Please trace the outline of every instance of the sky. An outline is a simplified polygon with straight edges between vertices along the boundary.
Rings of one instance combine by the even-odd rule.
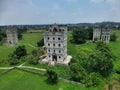
[[[50,24],[57,23],[61,24],[70,23],[92,23],[105,21],[109,21],[120,22],[120,0],[0,0],[0,25],[7,25],[32,24]]]

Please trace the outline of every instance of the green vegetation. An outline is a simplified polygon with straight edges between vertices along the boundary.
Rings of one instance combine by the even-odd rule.
[[[116,41],[115,42],[111,42],[105,45],[104,44],[100,44],[96,45],[96,43],[90,42],[85,43],[83,44],[79,44],[71,43],[70,41],[72,37],[72,33],[73,32],[69,31],[68,36],[68,54],[72,55],[73,57],[73,59],[71,63],[71,67],[59,66],[56,65],[55,67],[50,66],[42,64],[38,64],[37,59],[38,61],[38,49],[42,48],[41,47],[37,47],[37,45],[36,43],[42,39],[42,33],[40,32],[41,33],[28,32],[23,34],[23,38],[24,39],[20,40],[19,44],[13,47],[1,46],[0,47],[0,53],[2,57],[0,57],[0,66],[9,66],[7,62],[8,57],[7,56],[14,51],[19,46],[25,45],[27,51],[28,57],[22,62],[26,61],[25,65],[48,69],[48,68],[54,71],[58,74],[58,77],[62,77],[68,79],[73,79],[79,82],[86,83],[86,86],[94,86],[92,87],[87,88],[89,90],[103,90],[105,84],[111,84],[113,81],[114,80],[120,81],[119,69],[120,67],[120,47],[119,49],[120,43],[120,31],[116,30],[114,31],[111,32],[114,33],[115,33],[117,37]],[[26,82],[30,82],[28,83],[32,86],[32,82],[34,86],[32,87],[36,87],[37,89],[42,88],[37,82],[38,82],[47,87],[51,87],[51,89],[59,89],[60,87],[66,90],[78,90],[78,88],[81,90],[86,90],[86,88],[81,86],[79,85],[74,85],[68,86],[69,83],[65,83],[65,86],[63,82],[64,81],[58,81],[58,84],[53,86],[49,85],[45,82],[46,78],[47,77],[43,77],[43,79],[40,75],[39,78],[44,81],[36,81],[36,86],[33,82],[29,80],[30,79],[32,79],[28,76],[29,78],[26,79]],[[2,86],[4,88],[8,83],[8,87],[11,89],[10,83],[16,83],[18,82],[11,79],[10,80],[7,84]],[[14,78],[14,74],[19,71],[15,70],[15,73],[14,71],[7,73],[12,73],[13,77],[11,78]],[[104,73],[106,72],[108,71],[107,76],[109,73],[109,77],[104,77]],[[18,83],[22,83],[22,81],[24,77],[20,77],[21,81],[19,82]],[[33,75],[32,77],[37,77],[37,79],[34,80],[40,79],[38,79],[37,75]],[[21,86],[22,89],[26,87],[27,86],[21,85],[22,87]],[[90,64],[89,60],[91,60],[94,62]],[[8,77],[7,74],[1,77],[6,77],[4,76]],[[77,60],[78,64],[75,63]],[[74,71],[77,73],[72,72],[70,71]],[[104,55],[108,55],[107,57]],[[92,67],[92,69],[90,68],[88,67]],[[21,72],[21,71],[19,72],[23,73],[25,72]],[[113,86],[114,88],[114,84],[112,84]],[[93,65],[94,67],[90,66]],[[3,79],[1,78],[0,77],[1,80],[0,81]],[[47,88],[44,89],[47,90]],[[113,59],[115,58],[116,60]],[[89,64],[88,66],[86,65]],[[102,67],[105,66],[104,68]],[[77,77],[72,77],[75,76]],[[110,69],[110,73],[109,71]]]
[[[6,34],[4,31],[0,30],[0,46],[3,45],[5,40]]]
[[[111,33],[110,40],[111,41],[115,41],[113,42],[117,41],[117,36],[114,32],[112,35]]]
[[[16,70],[12,70],[12,71],[7,73],[0,77],[0,90],[57,90],[61,89],[66,90],[86,90],[85,87],[81,87],[80,85],[68,83],[66,82],[64,82],[60,80],[59,81],[57,84],[53,85],[48,84],[46,81],[47,78],[43,76],[36,75],[31,73],[25,72],[18,70],[14,69]],[[92,90],[96,90],[98,89],[94,89]]]
[[[37,46],[39,47],[44,46],[44,39],[41,39],[41,40],[37,42]]]
[[[47,77],[47,82],[51,84],[57,84],[58,78],[58,76],[56,72],[52,70],[47,69],[46,73]]]
[[[91,40],[92,38],[92,34],[93,30],[90,28],[85,29],[83,28],[73,28],[72,31],[72,41],[71,39],[72,42],[77,44],[81,44],[86,42],[86,40]]]

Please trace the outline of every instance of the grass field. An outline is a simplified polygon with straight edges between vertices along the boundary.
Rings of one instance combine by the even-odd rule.
[[[61,81],[60,81],[55,85],[51,85],[46,82],[46,77],[33,74],[25,72],[18,70],[14,69],[16,70],[11,70],[13,71],[9,72],[6,74],[0,77],[0,90],[86,90],[85,87],[81,87],[80,85],[68,83]],[[98,89],[94,89],[92,90],[96,90]]]

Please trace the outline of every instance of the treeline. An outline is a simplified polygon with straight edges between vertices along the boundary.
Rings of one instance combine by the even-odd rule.
[[[0,44],[1,46],[3,42],[6,36],[6,35],[5,31],[1,30],[0,31]]]

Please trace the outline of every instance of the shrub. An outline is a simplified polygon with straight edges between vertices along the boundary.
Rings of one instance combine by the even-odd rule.
[[[13,54],[10,54],[8,60],[11,65],[15,65],[19,63],[19,61],[17,57]]]
[[[15,51],[14,52],[14,53],[17,57],[19,60],[22,56],[23,57],[28,54],[27,53],[25,46],[20,46],[18,47],[17,47]]]
[[[38,57],[34,57],[33,55],[29,55],[28,58],[28,60],[29,64],[33,64],[34,65],[38,64],[38,59],[39,61]]]
[[[44,39],[41,39],[41,40],[37,42],[37,46],[39,47],[44,46]]]
[[[110,37],[110,41],[114,41],[114,43],[117,39],[117,36],[114,32]]]
[[[116,71],[117,74],[120,74],[120,69],[119,67]]]
[[[47,79],[48,82],[52,84],[56,84],[58,80],[58,76],[56,72],[52,70],[47,70],[46,74],[48,78]]]

